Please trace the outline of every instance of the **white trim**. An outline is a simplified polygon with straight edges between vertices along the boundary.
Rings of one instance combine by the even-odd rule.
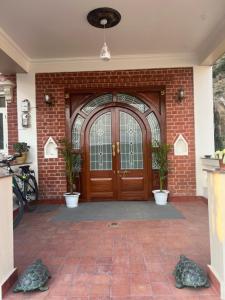
[[[17,74],[16,78],[17,86],[17,106],[18,128],[18,140],[21,142],[27,142],[30,147],[28,154],[28,161],[32,161],[32,167],[35,171],[36,179],[38,179],[38,173],[37,150],[37,134],[36,111],[37,110],[36,103],[36,96],[35,77],[35,73],[29,73],[25,74]],[[22,102],[24,99],[28,99],[30,103],[30,110],[29,112],[30,116],[30,120],[29,127],[22,127]]]
[[[8,121],[7,108],[7,103],[5,100],[5,104],[6,106],[4,107],[0,107],[0,113],[4,114],[3,115],[3,139],[4,143],[3,147],[5,148],[1,149],[0,148],[0,153],[6,155],[8,155]],[[4,97],[5,96],[0,94],[0,97]]]
[[[101,60],[97,57],[83,57],[71,58],[39,59],[35,59],[31,60],[31,71],[37,73],[46,72],[50,73],[55,72],[64,72],[87,71],[117,70],[145,69],[158,68],[191,67],[198,63],[197,56],[193,53],[175,53],[171,54],[163,54],[141,55],[133,55],[113,56],[111,60],[107,62]]]
[[[204,175],[201,157],[204,157],[204,155],[214,155],[214,131],[213,100],[212,77],[212,68],[207,66],[197,66],[193,68],[194,92],[194,111],[195,133],[195,157],[196,161],[195,165],[196,171],[196,192],[197,196],[203,196],[207,197],[207,191],[206,189],[207,183]]]
[[[30,59],[24,52],[13,40],[0,26],[0,48],[23,69],[27,72],[29,71],[30,63]]]

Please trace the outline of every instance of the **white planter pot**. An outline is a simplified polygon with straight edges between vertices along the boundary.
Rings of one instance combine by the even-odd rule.
[[[65,193],[64,195],[66,202],[66,206],[69,208],[73,208],[78,206],[78,202],[80,194],[81,193],[75,193],[71,194],[69,193]]]
[[[155,201],[157,205],[165,205],[167,204],[167,200],[169,192],[168,190],[162,190],[162,192],[159,191],[161,190],[153,190],[152,192],[154,195]]]

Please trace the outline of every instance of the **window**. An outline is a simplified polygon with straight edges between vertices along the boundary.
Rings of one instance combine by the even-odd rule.
[[[7,109],[5,99],[4,97],[0,96],[0,153],[4,154],[8,154],[8,134],[7,117]]]

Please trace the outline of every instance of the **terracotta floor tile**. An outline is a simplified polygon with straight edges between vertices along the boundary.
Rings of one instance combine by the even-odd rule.
[[[93,296],[109,296],[110,292],[110,290],[109,285],[103,284],[91,284],[90,291],[90,295]]]
[[[210,262],[208,227],[207,206],[198,200],[194,202],[172,204],[184,214],[184,219],[137,221],[119,221],[119,227],[111,228],[107,225],[111,222],[99,221],[73,223],[63,222],[53,222],[52,217],[55,212],[32,214],[25,214],[22,221],[14,232],[15,250],[15,263],[20,273],[39,256],[49,268],[52,274],[52,278],[49,282],[49,289],[46,293],[24,294],[20,293],[16,294],[9,292],[3,300],[24,300],[28,299],[51,300],[220,300],[214,288],[194,290],[185,288],[180,290],[175,288],[175,283],[172,272],[181,254],[185,254],[205,268]]]
[[[153,294],[153,296],[165,295],[170,296],[168,295],[172,295],[172,291],[169,284],[162,282],[153,282],[151,283]]]
[[[111,289],[111,296],[114,297],[126,297],[130,296],[130,285],[128,284],[121,284],[117,283],[119,284],[112,284]]]

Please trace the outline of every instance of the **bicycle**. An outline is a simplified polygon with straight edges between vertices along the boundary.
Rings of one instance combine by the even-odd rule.
[[[11,162],[21,155],[15,154],[4,159],[0,161],[0,164],[4,165],[1,167],[7,167],[8,173],[12,174],[13,192],[13,229],[18,225],[22,218],[24,213],[24,208],[30,212],[34,211],[37,207],[38,193],[38,188],[37,183],[35,177],[34,171],[30,169],[30,165],[19,166],[20,173],[15,173],[12,168]]]

